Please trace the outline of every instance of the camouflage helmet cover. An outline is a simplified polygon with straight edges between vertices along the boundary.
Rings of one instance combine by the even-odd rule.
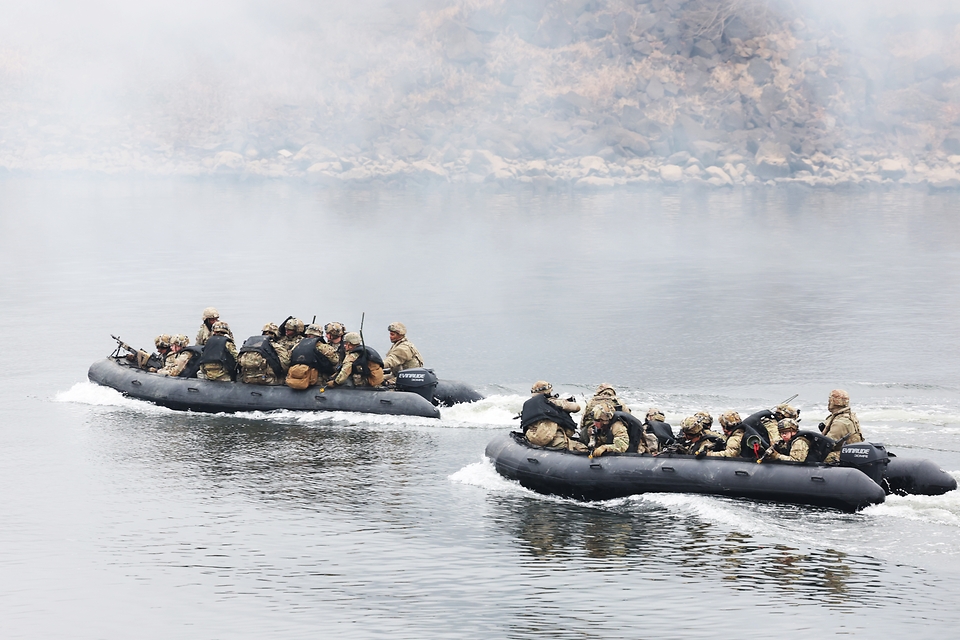
[[[189,337],[183,334],[179,334],[174,336],[170,344],[181,347],[185,347],[189,346],[190,341]]]
[[[155,345],[157,349],[164,348],[168,348],[171,346],[172,338],[169,334],[161,334],[155,338]]]
[[[713,418],[708,412],[704,411],[700,411],[694,414],[694,416],[697,420],[701,422],[704,428],[704,429],[708,429],[712,426],[713,422]]]
[[[646,419],[649,421],[656,421],[665,422],[665,415],[659,409],[654,407],[649,409],[646,414]]]
[[[226,335],[230,333],[230,329],[228,323],[222,321],[218,321],[213,324],[212,329],[211,329],[213,333],[218,334],[222,334]]]
[[[728,429],[742,422],[738,412],[734,411],[729,411],[720,415],[718,420],[720,424],[724,429]]]
[[[203,310],[202,315],[202,319],[205,321],[209,319],[215,320],[219,319],[219,313],[216,308],[212,307],[208,307]]]
[[[597,388],[595,395],[600,396],[616,397],[616,392],[613,386],[607,383],[601,383]]]
[[[781,404],[774,407],[773,413],[777,416],[778,420],[785,418],[797,419],[799,416],[799,412],[789,404]]]
[[[321,337],[323,334],[321,327],[314,324],[310,324],[305,327],[304,334],[308,336]]]
[[[551,392],[553,388],[551,383],[541,380],[534,383],[531,388],[531,394],[547,394]]]
[[[612,419],[614,414],[614,408],[609,402],[599,402],[592,408],[592,416],[595,421],[602,422],[606,422]]]
[[[392,322],[388,327],[388,331],[396,333],[402,336],[405,336],[407,331],[405,325],[400,322]]]
[[[334,337],[340,337],[344,335],[345,331],[344,324],[337,322],[331,322],[326,324],[324,328],[325,333],[327,333]]]
[[[778,431],[782,433],[783,432],[792,430],[793,431],[799,431],[799,425],[797,421],[791,418],[786,418],[778,421]]]
[[[262,331],[262,335],[270,335],[274,337],[279,337],[279,327],[275,323],[269,322],[263,326]]]
[[[343,342],[356,346],[361,345],[361,339],[359,333],[355,332],[347,332],[343,338]]]
[[[702,433],[704,427],[701,421],[694,416],[690,416],[683,419],[680,426],[682,433],[689,435],[698,435]]]
[[[848,407],[850,400],[849,395],[845,390],[839,389],[835,389],[830,392],[828,403],[836,407]]]
[[[285,323],[285,331],[293,331],[295,335],[299,335],[303,334],[304,330],[304,325],[303,321],[297,318],[289,318]]]

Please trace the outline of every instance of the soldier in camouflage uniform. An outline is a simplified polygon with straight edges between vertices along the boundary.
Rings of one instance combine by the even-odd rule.
[[[247,384],[270,385],[280,385],[282,381],[263,355],[249,347],[241,348],[238,359],[238,366],[240,370],[238,377],[239,381]],[[290,353],[277,345],[279,338],[279,327],[274,323],[268,323],[263,326],[261,335],[266,337],[276,354],[281,366],[281,374],[284,374],[289,366]],[[266,344],[261,346],[266,349]],[[269,349],[265,353],[269,354]]]
[[[680,437],[677,443],[677,447],[678,453],[693,455],[701,454],[712,449],[714,444],[714,440],[707,439],[704,434],[704,430],[703,421],[694,416],[689,416],[682,420],[680,426]]]
[[[199,346],[205,345],[207,340],[212,334],[212,328],[215,322],[219,321],[219,314],[216,308],[210,307],[203,310],[202,319],[202,325],[196,337],[196,344]],[[228,336],[233,340],[232,331]]]
[[[171,352],[172,358],[167,359],[164,368],[157,372],[160,375],[176,377],[180,375],[195,356],[192,352],[185,350],[189,343],[189,339],[186,335],[178,334],[171,339]]]
[[[572,439],[568,434],[575,432],[576,424],[570,414],[578,412],[581,406],[571,400],[562,400],[550,394],[553,388],[549,382],[539,380],[531,387],[531,398],[524,403],[521,413],[521,426],[526,440],[534,445],[552,449],[586,451],[585,445]]]
[[[320,326],[313,324],[308,324],[304,332],[304,339],[317,338],[314,348],[318,364],[326,367],[327,371],[314,367],[310,367],[317,370],[317,384],[324,386],[336,376],[337,370],[341,362],[338,352],[334,347],[322,341],[323,332]],[[300,352],[309,347],[309,343],[302,343],[295,353],[291,353],[291,367],[300,362],[299,357]]]
[[[406,338],[406,326],[399,322],[394,322],[387,327],[391,346],[384,358],[384,369],[390,371],[385,379],[385,383],[392,385],[396,382],[397,374],[405,369],[418,368],[425,366],[421,355],[413,343]]]
[[[346,353],[339,371],[332,381],[328,383],[327,387],[334,387],[341,386],[351,380],[353,387],[377,387],[383,382],[383,366],[374,360],[380,357],[375,351],[368,347],[363,346],[359,333],[350,332],[343,337]],[[369,373],[365,376],[360,372],[355,370],[364,353],[366,352],[365,365]]]
[[[830,392],[828,400],[828,409],[831,413],[820,426],[821,432],[827,437],[838,441],[843,438],[847,437],[842,444],[852,444],[864,441],[857,416],[851,410],[849,405],[850,401],[848,393],[840,389],[836,389]],[[839,463],[840,453],[839,449],[827,455],[825,462],[830,463]]]
[[[799,411],[788,404],[780,404],[772,409],[772,416],[761,419],[760,426],[766,431],[770,445],[774,444],[780,439],[779,435],[778,426],[779,421],[787,418],[795,420],[799,423]]]
[[[290,316],[282,325],[282,335],[279,340],[274,343],[275,348],[277,348],[278,354],[281,348],[289,354],[302,339],[305,326],[302,320]]]
[[[773,447],[767,457],[774,460],[801,462],[806,461],[810,448],[810,443],[806,437],[795,437],[800,428],[796,420],[790,418],[786,418],[778,422],[779,440]]]
[[[738,413],[731,411],[721,415],[719,421],[724,433],[725,443],[725,448],[720,451],[715,451],[707,452],[705,456],[716,457],[724,457],[733,458],[740,457],[741,451],[741,444],[745,429]]]
[[[717,438],[721,437],[721,434],[714,431],[711,428],[713,424],[713,419],[710,413],[705,411],[700,411],[695,413],[693,417],[701,423],[703,427],[703,436],[706,438]]]
[[[234,343],[230,329],[227,323],[219,321],[213,324],[211,336],[207,339],[198,374],[198,378],[223,382],[232,382],[238,351]],[[226,338],[222,341],[213,341],[216,336]]]
[[[593,428],[596,434],[596,441],[598,445],[592,451],[590,455],[594,458],[599,457],[606,453],[623,453],[628,450],[630,443],[629,433],[626,425],[620,420],[614,420],[614,407],[611,402],[601,401],[592,408]],[[645,453],[645,444],[641,441],[640,445],[641,453]]]
[[[615,411],[622,411],[626,413],[630,413],[629,409],[617,396],[616,390],[609,383],[603,383],[598,386],[593,398],[588,400],[581,419],[580,428],[580,441],[584,443],[588,442],[590,428],[594,425],[593,412],[593,408],[599,404],[604,403],[608,403],[612,405]]]
[[[336,349],[339,357],[339,361],[338,366],[342,362],[345,356],[345,349],[343,341],[343,337],[346,333],[344,325],[338,322],[331,322],[325,325],[324,330],[326,337],[327,344]]]

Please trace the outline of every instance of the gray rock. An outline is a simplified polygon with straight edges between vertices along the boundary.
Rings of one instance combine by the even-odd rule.
[[[955,155],[960,154],[960,130],[954,130],[947,134],[944,139],[943,145],[943,149],[947,152]]]
[[[683,170],[680,166],[669,164],[661,167],[659,170],[660,177],[664,182],[675,183],[683,179]]]
[[[691,143],[692,150],[695,154],[695,157],[706,167],[716,164],[720,153],[723,149],[723,145],[705,140],[696,140]]]
[[[735,38],[742,40],[746,40],[752,37],[751,31],[742,19],[735,15],[724,23],[723,35],[727,40]]]
[[[770,64],[762,58],[753,58],[748,64],[747,71],[754,79],[757,84],[761,85],[767,82],[770,78],[772,74],[772,68]]]
[[[445,55],[450,61],[465,64],[472,62],[482,62],[484,58],[484,47],[476,34],[461,24],[452,21],[448,21],[436,31],[437,38],[442,44]]]
[[[886,178],[894,180],[898,180],[902,178],[906,175],[906,169],[901,161],[893,159],[887,158],[881,160],[879,164],[880,174],[882,178]]]
[[[646,94],[652,101],[659,101],[665,96],[664,87],[657,78],[652,78],[648,83],[646,89]]]
[[[937,53],[932,53],[914,62],[914,76],[918,81],[922,81],[932,77],[937,76],[947,70],[948,65],[941,55]]]
[[[589,99],[571,91],[556,98],[555,103],[557,108],[574,113],[580,113],[588,110],[594,105]]]
[[[782,145],[774,142],[765,142],[759,146],[755,156],[756,167],[754,172],[756,176],[764,180],[785,177],[789,176],[791,172],[788,160],[788,151],[784,149]]]
[[[710,40],[695,40],[692,50],[692,55],[706,58],[710,58],[718,53],[716,46]]]
[[[539,46],[554,48],[568,45],[575,40],[575,33],[573,25],[561,16],[555,16],[543,20],[539,25],[533,39],[533,43]]]
[[[635,52],[639,53],[645,56],[649,56],[653,52],[653,48],[649,42],[645,40],[641,40],[634,44],[632,48]]]
[[[680,165],[685,165],[692,156],[689,152],[684,150],[685,151],[679,151],[669,156],[666,160],[667,164]]]

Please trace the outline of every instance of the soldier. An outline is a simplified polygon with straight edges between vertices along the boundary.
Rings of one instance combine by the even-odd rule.
[[[588,400],[581,419],[580,428],[580,441],[584,443],[588,442],[590,426],[591,428],[594,422],[593,417],[593,408],[599,404],[606,402],[612,405],[615,411],[622,411],[626,413],[630,413],[629,409],[617,396],[615,389],[610,385],[606,383],[602,383],[598,387],[593,397]]]
[[[342,339],[346,332],[343,324],[338,322],[332,322],[325,325],[324,330],[328,344],[338,351],[339,361],[341,364],[345,356],[345,348]]]
[[[213,324],[219,320],[219,314],[216,308],[209,307],[203,310],[202,317],[202,325],[196,337],[196,345],[201,346],[205,345],[207,340],[212,334],[212,330]],[[232,331],[228,336],[233,340]]]
[[[704,428],[702,420],[698,420],[696,416],[689,416],[682,420],[680,426],[680,433],[681,437],[677,444],[678,453],[697,455],[705,452],[711,449],[715,443],[715,440],[707,439],[704,435]]]
[[[219,321],[212,326],[212,335],[208,338],[199,362],[200,368],[197,377],[213,381],[228,382],[234,380],[236,369],[236,360],[238,356],[238,352],[233,340],[229,326],[225,322]]]
[[[305,336],[292,351],[290,359],[290,367],[286,377],[286,384],[292,388],[303,389],[318,383],[325,384],[335,375],[340,362],[338,354],[336,349],[322,341],[322,329],[318,326],[310,323],[305,330]]]
[[[799,411],[788,404],[780,404],[772,409],[772,416],[767,417],[760,419],[760,425],[767,433],[768,438],[771,445],[776,443],[779,439],[778,425],[779,421],[787,418],[796,420],[799,424]]]
[[[373,348],[362,346],[360,335],[355,332],[349,332],[343,338],[346,354],[338,372],[334,379],[328,383],[328,387],[346,386],[359,387],[377,387],[383,382],[383,360]]]
[[[778,422],[779,440],[769,451],[768,458],[776,460],[803,462],[807,459],[810,448],[810,441],[805,437],[795,437],[800,428],[797,420],[786,418]]]
[[[395,384],[397,374],[406,369],[423,367],[424,363],[421,355],[413,343],[406,338],[406,330],[405,325],[399,322],[393,322],[388,327],[388,332],[391,345],[384,359],[384,369],[390,372],[384,381]]]
[[[849,406],[850,399],[847,392],[840,389],[833,389],[830,394],[828,400],[828,408],[830,415],[819,426],[821,433],[827,437],[837,441],[847,437],[843,444],[852,444],[864,441],[857,416],[851,410]],[[830,463],[835,463],[839,461],[840,451],[833,451],[826,457],[825,462]]]
[[[571,439],[567,434],[576,431],[576,424],[570,414],[578,412],[581,407],[571,399],[563,400],[551,395],[552,385],[545,381],[538,381],[531,387],[531,398],[524,403],[521,413],[521,426],[526,440],[534,445],[552,449],[586,451],[586,446]]]
[[[172,358],[168,358],[166,364],[162,370],[158,371],[158,375],[177,377],[197,377],[201,352],[199,348],[189,348],[189,339],[186,335],[178,334],[171,339],[171,346]]]
[[[609,402],[599,402],[592,408],[593,420],[593,429],[596,435],[596,442],[600,444],[594,448],[590,455],[594,458],[599,457],[606,453],[623,453],[628,450],[630,443],[629,433],[626,425],[621,420],[615,419],[613,405]],[[641,438],[640,453],[644,453],[646,449]]]
[[[282,384],[286,369],[289,365],[289,353],[282,349],[277,349],[275,344],[279,338],[279,329],[275,323],[266,323],[259,336],[252,336],[245,341],[239,351],[238,363],[239,369],[239,381],[247,384],[268,385],[277,385]],[[284,357],[286,362],[284,366]]]
[[[703,425],[703,436],[706,438],[718,438],[722,435],[711,430],[713,419],[710,413],[705,411],[700,411],[695,413],[693,417]]]
[[[725,448],[720,451],[714,451],[705,453],[706,456],[735,458],[740,456],[741,450],[741,442],[745,431],[738,413],[731,411],[721,415],[719,421],[724,433],[725,441]],[[697,457],[700,458],[704,455],[702,451]]]
[[[290,316],[279,327],[280,338],[275,345],[291,353],[303,337],[304,327],[303,320]]]

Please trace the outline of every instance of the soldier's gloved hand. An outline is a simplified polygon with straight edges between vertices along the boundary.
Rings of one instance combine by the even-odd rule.
[[[571,403],[576,401],[576,398],[573,396],[571,396],[566,399],[567,402],[571,402]]]
[[[700,460],[706,457],[707,455],[707,450],[705,449],[700,449],[695,456],[696,459]]]
[[[157,368],[153,367],[149,367],[148,370],[148,372],[155,373],[158,371]]]
[[[601,456],[608,450],[606,445],[602,445],[595,448],[592,453],[592,457],[596,458]]]

